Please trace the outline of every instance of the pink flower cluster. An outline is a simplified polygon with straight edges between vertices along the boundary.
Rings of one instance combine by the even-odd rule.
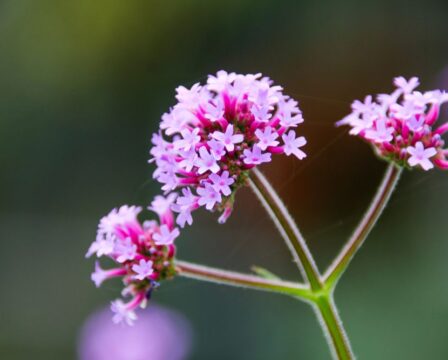
[[[174,217],[170,208],[171,202],[160,196],[153,201],[150,209],[159,215],[160,224],[156,221],[146,221],[141,224],[136,217],[143,209],[133,206],[123,206],[118,209],[114,209],[106,216],[102,218],[99,224],[96,240],[92,243],[86,255],[87,258],[95,254],[99,257],[106,256],[114,261],[119,266],[106,270],[101,268],[98,261],[91,276],[92,280],[98,288],[105,280],[122,276],[124,285],[123,296],[132,296],[128,304],[119,299],[112,302],[111,310],[115,313],[113,319],[114,323],[125,322],[131,325],[136,318],[135,309],[146,305],[146,301],[150,296],[153,289],[157,287],[159,281],[173,277],[176,272],[173,261],[175,250],[174,241],[179,234],[179,230],[174,225]]]
[[[181,86],[176,89],[178,103],[167,113],[163,114],[159,133],[153,135],[151,154],[156,166],[154,177],[160,182],[165,193],[172,192],[176,199],[171,208],[178,213],[176,223],[182,227],[192,224],[191,212],[202,206],[211,211],[223,211],[219,221],[224,223],[232,211],[235,191],[246,183],[247,176],[250,169],[260,164],[270,162],[273,154],[293,155],[302,160],[306,155],[300,148],[307,143],[304,137],[296,137],[294,128],[304,121],[297,102],[284,94],[280,86],[273,85],[270,79],[259,74],[242,75],[220,71],[214,76],[209,76],[206,85],[195,84],[189,89]]]
[[[354,101],[352,105],[352,113],[337,123],[337,125],[347,125],[351,126],[350,134],[359,136],[368,142],[372,144],[378,155],[401,166],[412,167],[419,167],[426,171],[436,166],[442,169],[448,169],[448,150],[444,149],[445,143],[441,136],[448,131],[448,122],[433,128],[439,116],[441,104],[448,101],[448,93],[438,90],[423,92],[413,90],[420,84],[418,78],[414,77],[408,80],[402,77],[398,77],[394,79],[396,90],[390,94],[381,94],[377,96],[377,101],[373,101],[370,95],[365,98],[364,102]]]

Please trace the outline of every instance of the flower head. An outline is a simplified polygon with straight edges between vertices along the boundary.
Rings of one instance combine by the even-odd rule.
[[[118,209],[114,209],[106,216],[100,222],[96,239],[90,247],[87,256],[95,254],[99,257],[106,256],[116,263],[116,267],[106,270],[102,268],[97,260],[95,270],[90,277],[98,288],[105,280],[117,277],[122,277],[124,286],[123,294],[132,298],[127,304],[121,300],[112,301],[111,309],[114,313],[113,322],[124,322],[131,325],[136,318],[135,309],[144,306],[152,291],[158,286],[158,282],[173,277],[176,272],[173,260],[175,252],[174,240],[179,235],[179,231],[174,225],[172,212],[170,208],[175,196],[171,195],[166,198],[159,196],[153,201],[150,208],[159,215],[160,223],[156,221],[145,221],[142,225],[136,217],[142,209],[137,207],[124,206]]]
[[[297,102],[283,93],[281,87],[274,85],[270,79],[259,74],[242,75],[220,71],[215,75],[209,76],[206,85],[195,84],[189,89],[182,86],[176,89],[178,103],[167,113],[163,115],[159,133],[152,136],[151,162],[156,164],[154,176],[162,185],[162,189],[167,193],[174,192],[179,194],[171,209],[178,213],[176,221],[180,226],[193,223],[191,212],[202,206],[211,211],[219,210],[226,214],[220,220],[226,220],[231,212],[235,192],[245,184],[250,169],[260,164],[270,162],[273,154],[285,153],[287,155],[295,154],[300,160],[306,156],[299,148],[307,142],[303,137],[296,138],[293,128],[304,121]]]
[[[347,125],[351,127],[350,134],[359,136],[372,145],[379,156],[398,165],[412,168],[418,167],[426,171],[436,166],[442,169],[448,169],[448,150],[444,149],[445,143],[441,136],[448,131],[448,122],[434,128],[439,115],[441,105],[448,101],[448,93],[438,90],[424,92],[424,93],[414,90],[419,84],[418,78],[414,77],[408,80],[402,77],[398,77],[393,80],[396,87],[392,94],[381,94],[377,96],[377,101],[372,101],[372,96],[367,96],[364,102],[356,101],[352,103],[352,113],[337,123],[337,125]]]

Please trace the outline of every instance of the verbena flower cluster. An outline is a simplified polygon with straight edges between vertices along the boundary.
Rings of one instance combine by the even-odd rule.
[[[448,131],[448,122],[433,128],[439,116],[441,104],[448,101],[448,94],[439,90],[428,91],[423,93],[414,90],[419,84],[418,78],[414,77],[408,80],[402,77],[398,77],[393,80],[397,89],[390,94],[379,94],[374,102],[369,94],[364,101],[354,101],[352,105],[352,113],[337,123],[337,125],[347,125],[351,126],[350,134],[359,136],[368,142],[372,144],[378,155],[401,166],[410,167],[417,167],[427,170],[431,169],[435,166],[442,169],[448,169],[448,150],[444,149],[445,143],[441,136]]]
[[[274,85],[270,79],[259,74],[242,75],[220,71],[214,76],[209,76],[206,85],[195,84],[189,89],[181,86],[176,89],[178,103],[167,113],[163,114],[160,131],[152,137],[153,146],[150,153],[156,165],[154,176],[162,185],[162,190],[169,193],[173,202],[172,209],[179,214],[175,222],[182,227],[193,224],[191,212],[202,206],[211,211],[222,211],[219,222],[224,222],[232,212],[235,191],[245,184],[250,169],[260,164],[270,162],[273,154],[293,155],[302,160],[306,155],[300,148],[307,143],[304,137],[297,137],[293,129],[304,121],[297,102],[283,93],[281,87]]]
[[[102,269],[98,261],[91,276],[92,280],[98,288],[105,280],[117,277],[122,277],[125,287],[121,295],[131,297],[130,301],[126,303],[119,299],[112,302],[111,309],[115,313],[113,319],[114,323],[125,322],[131,326],[136,317],[135,308],[146,306],[146,300],[150,298],[152,290],[158,287],[159,281],[173,277],[176,272],[173,260],[175,253],[174,241],[179,234],[179,230],[174,225],[174,217],[170,208],[171,202],[163,197],[159,196],[152,202],[150,209],[159,215],[160,223],[154,220],[140,223],[137,217],[143,208],[132,206],[123,206],[118,209],[114,209],[106,216],[102,218],[99,224],[96,239],[91,245],[86,255],[88,257],[95,254],[99,257],[105,256],[111,259],[116,265],[113,269]]]

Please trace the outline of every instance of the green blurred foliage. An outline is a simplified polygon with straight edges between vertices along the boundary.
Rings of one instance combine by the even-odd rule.
[[[326,266],[356,223],[380,179],[384,164],[376,160],[366,145],[333,127],[333,122],[346,114],[352,99],[391,89],[391,78],[397,75],[419,75],[425,89],[440,83],[438,76],[448,63],[447,28],[448,3],[444,1],[261,1],[100,1],[13,0],[0,2],[0,284],[0,359],[75,359],[78,330],[87,315],[118,295],[120,284],[110,283],[97,291],[88,278],[93,264],[82,257],[94,236],[98,218],[122,203],[146,204],[158,191],[147,162],[151,131],[156,130],[161,115],[174,103],[174,87],[204,81],[206,74],[222,69],[244,72],[262,72],[286,87],[286,92],[299,100],[307,122],[299,129],[308,139],[306,162],[278,160],[265,169],[301,226],[322,269]],[[448,249],[446,222],[448,188],[445,173],[406,173],[382,220],[340,284],[336,298],[356,353],[362,359],[447,359],[448,353],[445,324],[448,319],[448,266],[445,260]],[[195,332],[194,359],[326,359],[330,356],[311,309],[288,298],[177,279],[161,287],[154,300],[181,310],[191,321]],[[247,189],[238,194],[235,214],[225,226],[216,225],[216,217],[203,213],[178,243],[181,258],[246,271],[254,264],[293,280],[298,275],[272,224]]]

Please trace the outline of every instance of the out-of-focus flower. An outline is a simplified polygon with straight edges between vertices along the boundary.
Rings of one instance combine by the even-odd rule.
[[[448,170],[448,150],[444,148],[445,142],[442,138],[443,134],[448,131],[448,122],[435,127],[435,123],[438,119],[441,105],[448,101],[448,93],[440,90],[427,91],[423,93],[414,90],[419,84],[418,78],[414,77],[408,80],[402,77],[398,77],[394,79],[396,90],[391,94],[381,94],[377,96],[377,101],[372,101],[372,96],[367,96],[363,102],[357,100],[352,103],[352,113],[337,123],[337,125],[347,125],[351,126],[350,134],[359,136],[371,144],[379,156],[400,166],[411,167],[419,167],[425,170],[433,169],[434,165],[441,169]]]
[[[173,215],[170,208],[176,197],[171,195],[166,198],[160,196],[156,197],[149,208],[159,214],[160,224],[156,221],[147,221],[142,224],[136,219],[142,208],[133,206],[123,206],[118,209],[114,209],[106,216],[102,218],[99,224],[96,240],[92,243],[86,255],[88,258],[95,253],[98,257],[105,256],[111,259],[117,264],[115,268],[103,270],[97,260],[91,279],[98,288],[103,281],[116,277],[122,277],[125,287],[123,291],[123,296],[131,296],[131,300],[126,303],[119,299],[112,302],[111,309],[114,313],[113,320],[116,323],[124,322],[131,326],[136,318],[135,310],[139,307],[144,307],[152,292],[158,285],[160,281],[173,277],[176,272],[173,261],[175,250],[174,241],[179,234],[179,230],[174,227]]]
[[[172,208],[178,215],[176,221],[181,227],[193,223],[191,212],[202,206],[211,211],[222,211],[221,222],[225,221],[230,215],[233,205],[235,191],[246,183],[249,170],[257,165],[271,161],[271,155],[283,153],[303,159],[306,155],[300,148],[307,143],[303,137],[296,138],[293,128],[303,122],[302,114],[296,101],[283,94],[281,86],[274,86],[270,79],[259,74],[242,75],[220,71],[214,76],[209,76],[206,85],[195,84],[190,90],[180,85],[176,90],[178,103],[167,113],[163,115],[159,133],[153,135],[152,141],[151,158],[157,165],[153,176],[162,184],[162,188],[166,193],[182,191]]]
[[[138,322],[133,326],[117,326],[111,322],[109,311],[105,309],[92,314],[87,320],[81,330],[78,348],[79,360],[182,360],[187,358],[191,349],[192,333],[188,321],[179,313],[159,306],[152,303],[145,311],[141,312]]]

